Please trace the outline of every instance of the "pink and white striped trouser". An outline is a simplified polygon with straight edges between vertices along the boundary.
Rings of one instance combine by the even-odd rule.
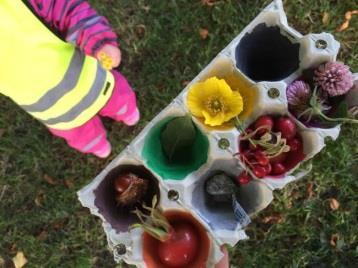
[[[97,115],[83,125],[69,130],[64,130],[48,129],[54,135],[65,139],[69,146],[83,153],[90,153],[102,158],[107,157],[111,151],[111,146],[107,139],[106,131],[101,121],[100,116],[109,117],[117,121],[120,121],[129,126],[136,124],[138,122],[140,115],[136,103],[136,98],[135,94],[125,78],[118,72],[112,70],[115,80],[115,84],[112,95],[107,103]]]

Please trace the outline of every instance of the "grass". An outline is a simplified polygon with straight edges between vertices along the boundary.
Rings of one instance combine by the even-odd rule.
[[[184,81],[190,81],[226,44],[242,30],[269,1],[258,0],[220,1],[214,7],[202,6],[201,1],[169,0],[132,0],[91,0],[92,4],[103,14],[108,17],[120,37],[124,58],[121,70],[138,91],[140,108],[143,116],[139,125],[131,128],[105,121],[114,152],[108,160],[101,160],[79,154],[68,148],[62,140],[53,138],[44,127],[31,118],[5,97],[0,97],[0,253],[3,258],[10,258],[22,250],[29,261],[27,267],[116,267],[106,247],[106,239],[99,219],[90,215],[77,200],[76,191],[91,181],[131,140],[136,134],[182,90]],[[241,242],[234,248],[230,249],[232,267],[354,267],[358,261],[357,218],[358,163],[357,128],[353,126],[344,126],[337,142],[328,142],[327,147],[313,160],[314,168],[310,175],[280,191],[275,192],[275,201],[255,219],[248,229],[250,240]],[[302,33],[327,31],[333,33],[342,45],[339,59],[347,63],[357,72],[358,47],[356,46],[358,18],[354,17],[350,28],[340,34],[335,30],[343,21],[345,11],[358,8],[355,0],[336,1],[320,0],[283,1],[290,24]],[[198,32],[200,28],[207,28],[210,34],[206,40],[201,39]],[[329,205],[332,197],[340,203],[338,210],[332,210]],[[324,12],[329,14],[329,22],[321,23]]]

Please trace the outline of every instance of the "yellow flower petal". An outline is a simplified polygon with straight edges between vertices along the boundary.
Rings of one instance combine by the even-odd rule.
[[[205,124],[209,125],[210,126],[217,126],[221,125],[224,121],[225,119],[225,115],[222,113],[220,113],[214,116],[210,115],[207,111],[203,111],[203,113],[205,120]]]
[[[203,117],[202,111],[205,109],[205,100],[209,97],[209,93],[206,89],[206,85],[203,83],[197,83],[190,87],[187,98],[187,104],[190,111],[193,115],[199,117]]]
[[[257,99],[257,90],[248,82],[242,77],[241,77],[236,74],[232,74],[232,75],[227,76],[224,78],[234,91],[234,92],[238,91],[241,95],[243,100],[243,108],[242,112],[238,116],[241,121],[243,121],[249,117],[252,113],[255,106],[255,103]]]

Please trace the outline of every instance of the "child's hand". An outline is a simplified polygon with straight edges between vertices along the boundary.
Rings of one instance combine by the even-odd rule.
[[[111,45],[105,45],[97,54],[97,59],[102,62],[103,60],[103,55],[104,55],[110,58],[110,66],[106,66],[104,67],[108,67],[108,69],[112,69],[117,67],[120,65],[121,59],[121,52],[119,48],[115,46]]]

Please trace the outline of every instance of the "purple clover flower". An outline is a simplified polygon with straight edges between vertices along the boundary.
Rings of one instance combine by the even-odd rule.
[[[353,76],[348,67],[342,63],[336,62],[330,62],[320,65],[314,72],[314,80],[315,84],[321,88],[321,89],[329,94],[329,96],[336,96],[343,95],[349,91],[353,86]]]

